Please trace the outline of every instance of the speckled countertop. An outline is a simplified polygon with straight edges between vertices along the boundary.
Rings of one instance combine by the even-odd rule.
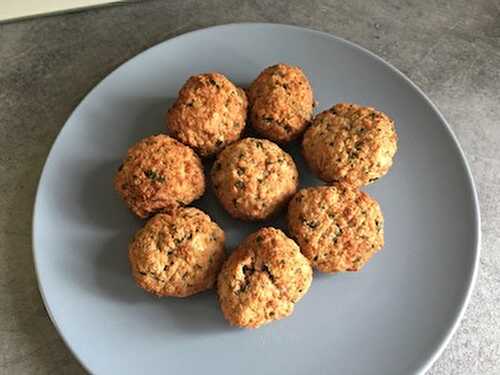
[[[76,374],[84,372],[60,339],[45,311],[37,288],[31,249],[31,215],[37,182],[45,159],[56,136],[71,112],[90,89],[118,65],[150,46],[184,32],[212,25],[233,22],[274,22],[294,24],[330,32],[366,47],[396,66],[421,87],[438,106],[450,123],[464,150],[472,170],[479,195],[482,218],[482,253],[478,281],[463,321],[448,347],[429,372],[429,374],[500,375],[500,30],[500,2],[496,0],[418,1],[414,0],[292,1],[147,1],[11,23],[0,25],[0,337],[0,374]]]

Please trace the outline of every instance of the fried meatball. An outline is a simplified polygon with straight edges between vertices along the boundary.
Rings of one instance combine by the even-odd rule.
[[[320,178],[329,183],[342,183],[357,187],[363,186],[376,180],[387,173],[392,165],[397,148],[397,136],[394,123],[387,115],[370,107],[342,103],[336,105],[330,109],[319,114],[314,120],[312,125],[305,133],[303,140],[303,154],[309,166]]]
[[[287,218],[290,234],[298,243],[302,252],[312,263],[313,267],[323,272],[358,271],[384,245],[383,217],[378,203],[366,193],[353,189],[342,187],[325,186],[302,189],[290,201]]]
[[[229,146],[219,154],[212,168],[211,177],[214,190],[223,207],[234,217],[246,220],[263,220],[277,212],[289,199],[296,191],[298,183],[298,171],[292,158],[277,145],[267,140],[252,138],[246,138]]]
[[[239,139],[245,126],[248,104],[245,92],[236,86],[220,73],[208,73],[190,77],[180,91],[177,100],[167,113],[167,127],[170,135],[187,145],[193,148],[202,156],[206,156],[216,153],[229,144]]]
[[[213,287],[224,259],[224,231],[201,210],[194,208],[180,208],[169,213],[158,214],[149,220],[143,228],[138,231],[129,246],[129,259],[133,277],[139,286],[149,292],[158,296],[186,297]]]
[[[312,118],[314,105],[313,92],[310,84],[304,73],[299,67],[281,64],[265,68],[251,85],[248,94],[250,106],[250,118],[252,126],[263,136],[277,142],[288,142],[295,138],[302,133]]]
[[[308,261],[301,253],[297,244],[278,229],[270,228],[262,228],[245,239],[231,255],[224,264],[217,281],[218,299],[225,318],[233,325],[242,327],[255,328],[272,321],[286,317],[292,314],[295,304],[302,298],[309,288],[312,280],[312,269]]]
[[[205,179],[201,161],[193,150],[172,138],[165,135],[159,135],[145,138],[130,148],[125,159],[117,172],[114,182],[115,188],[132,211],[141,218],[145,218],[157,212],[172,209],[179,206],[188,204],[201,196],[205,189]]]

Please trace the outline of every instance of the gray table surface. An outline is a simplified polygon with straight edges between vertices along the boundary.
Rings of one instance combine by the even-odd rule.
[[[37,287],[33,266],[31,243],[31,217],[37,182],[50,147],[69,115],[88,91],[117,66],[146,48],[177,35],[199,28],[231,22],[275,22],[299,25],[329,32],[364,46],[393,64],[421,87],[438,106],[450,123],[464,150],[473,173],[480,198],[482,222],[482,249],[479,275],[473,295],[461,325],[443,354],[432,367],[428,374],[500,374],[500,62],[500,2],[496,0],[419,1],[415,0],[289,1],[149,1],[16,22],[0,25],[0,340],[0,374],[76,374],[84,372],[60,339],[45,311]]]

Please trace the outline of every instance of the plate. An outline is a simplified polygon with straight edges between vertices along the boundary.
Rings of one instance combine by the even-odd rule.
[[[40,290],[51,319],[70,349],[88,371],[97,374],[144,374],[160,372],[167,374],[221,373],[242,374],[407,374],[424,372],[443,349],[457,325],[470,294],[478,265],[479,213],[475,189],[463,154],[445,119],[419,89],[395,69],[370,52],[344,40],[316,31],[277,24],[231,24],[192,32],[167,41],[145,51],[118,68],[91,91],[67,121],[50,152],[39,183],[33,219],[33,249]],[[310,292],[298,303],[294,315],[256,330],[233,329],[224,320],[212,291],[186,299],[157,299],[135,286],[128,269],[127,241],[143,223],[130,214],[112,188],[113,175],[128,147],[143,137],[165,131],[164,116],[184,81],[192,74],[209,71],[221,71],[238,84],[246,87],[263,68],[278,62],[300,65],[310,78],[321,111],[338,102],[353,102],[377,107],[395,119],[399,138],[399,149],[391,172],[366,190],[380,202],[385,218],[385,246],[360,273],[316,274]],[[211,192],[195,204],[209,213],[225,229],[229,252],[247,234],[264,224],[283,226],[283,221],[253,225],[228,218]],[[301,186],[321,184],[307,170],[295,144],[287,147],[299,164]]]

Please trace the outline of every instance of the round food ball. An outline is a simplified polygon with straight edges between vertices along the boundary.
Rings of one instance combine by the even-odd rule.
[[[174,208],[180,205],[186,205],[203,195],[205,188],[205,179],[201,161],[192,149],[166,135],[158,135],[143,139],[129,149],[125,159],[119,168],[114,181],[115,188],[122,197],[132,212],[142,218],[146,218],[157,212]]]
[[[377,202],[367,194],[357,190],[342,187],[325,186],[302,189],[290,201],[287,219],[290,234],[298,243],[302,252],[312,263],[313,267],[323,272],[358,271],[384,244],[383,218],[381,210]]]
[[[262,228],[245,239],[231,255],[224,264],[218,277],[217,288],[220,306],[225,317],[232,325],[243,327],[254,328],[291,315],[295,305],[304,295],[310,287],[312,279],[312,269],[308,261],[301,253],[297,244],[278,229],[270,228]]]
[[[246,220],[263,220],[270,217],[286,204],[297,189],[298,181],[298,171],[292,158],[277,145],[267,140],[251,138],[246,138],[225,148],[218,156],[212,168],[211,179],[216,195],[225,209],[234,217]]]
[[[370,107],[363,107],[358,105],[341,103],[319,114],[314,120],[312,125],[305,133],[303,140],[303,154],[309,166],[320,178],[329,183],[342,183],[357,187],[363,186],[376,180],[387,173],[392,165],[397,148],[397,136],[393,121],[385,114]]]
[[[245,126],[248,104],[245,92],[236,86],[220,73],[208,73],[193,76],[189,78],[180,91],[177,100],[167,113],[167,127],[171,135],[183,143],[193,148],[202,156],[206,156],[216,153],[229,144],[239,139]]]
[[[308,125],[312,117],[314,104],[313,93],[310,83],[304,73],[299,67],[281,64],[265,68],[251,85],[248,93],[250,105],[250,117],[252,126],[263,136],[277,142],[288,142],[300,135]]]
[[[143,228],[138,231],[129,246],[129,259],[133,277],[139,286],[149,292],[158,296],[186,297],[213,287],[224,259],[224,231],[201,210],[194,208],[180,208],[169,213],[158,214],[149,220]]]

